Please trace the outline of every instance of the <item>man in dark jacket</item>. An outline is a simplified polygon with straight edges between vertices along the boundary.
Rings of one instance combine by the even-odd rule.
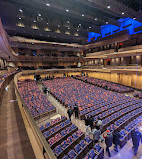
[[[106,129],[106,132],[103,137],[105,138],[106,149],[106,153],[107,152],[109,157],[111,157],[110,150],[109,152],[109,147],[113,146],[112,145],[113,140],[113,136],[108,129],[107,131]]]
[[[91,115],[88,120],[88,122],[91,128],[92,131],[93,128],[93,117]]]
[[[139,130],[135,127],[132,131],[131,134],[133,145],[134,155],[137,155],[137,153],[139,145],[140,139],[142,144],[142,135]]]
[[[114,150],[117,152],[118,152],[118,148],[119,140],[121,136],[120,133],[116,130],[116,126],[114,129],[114,132],[112,133],[113,137]]]
[[[88,115],[86,119],[85,117],[85,125],[88,126],[89,126],[89,117]]]
[[[73,110],[71,108],[70,106],[67,112],[68,115],[71,122],[71,117],[73,113]]]
[[[74,106],[75,118],[78,118],[78,112],[79,110],[77,104],[76,106],[76,102]]]
[[[86,119],[85,117],[85,124],[86,126],[90,126],[92,131],[93,127],[93,120],[92,115],[90,118],[88,115]]]

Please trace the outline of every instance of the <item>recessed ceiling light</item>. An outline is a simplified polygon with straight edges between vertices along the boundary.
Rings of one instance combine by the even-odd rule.
[[[38,16],[41,16],[41,14],[38,14]]]
[[[122,16],[123,15],[126,13],[122,12]]]
[[[69,27],[68,29],[70,29]]]
[[[57,26],[60,27],[60,25]]]
[[[94,19],[97,20],[97,18]]]
[[[110,6],[108,4],[107,9],[110,9]]]
[[[84,17],[84,14],[81,15]]]
[[[48,23],[47,24],[48,26]]]
[[[134,16],[133,20],[137,19],[135,18]]]
[[[91,28],[90,25],[89,28]]]
[[[34,20],[34,24],[36,21],[37,20]]]
[[[77,31],[79,31],[78,28]]]
[[[81,24],[78,25],[81,26]]]
[[[66,8],[66,12],[69,12],[68,8],[67,10]]]
[[[107,24],[108,24],[107,20],[106,23]]]
[[[23,10],[21,9],[18,10],[21,12],[23,12]]]
[[[19,20],[23,18],[19,17]]]
[[[50,6],[50,4],[48,3],[45,4],[48,6]]]
[[[68,20],[67,23],[70,23]]]

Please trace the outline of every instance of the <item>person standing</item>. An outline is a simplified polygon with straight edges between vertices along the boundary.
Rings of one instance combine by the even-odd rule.
[[[101,131],[102,131],[103,124],[101,119],[102,118],[98,117],[98,121],[96,123],[97,127],[98,125]]]
[[[102,134],[102,129],[103,125],[102,121],[100,117],[98,117],[98,121],[96,123],[97,127],[98,125],[101,132]],[[105,141],[104,140],[102,136],[100,136],[101,142]]]
[[[134,155],[137,155],[137,153],[139,145],[140,139],[142,144],[142,135],[140,131],[139,131],[137,127],[136,127],[132,130],[131,134],[132,140],[133,145]]]
[[[98,126],[95,126],[95,127],[92,131],[91,133],[93,134],[93,139],[95,144],[98,143],[101,133],[101,132]]]
[[[116,129],[116,127],[114,127],[114,130],[112,134],[113,135],[113,139],[114,149],[117,153],[118,151],[119,140],[121,136],[120,134]]]
[[[71,107],[70,106],[67,112],[68,115],[71,122],[71,117],[73,113],[73,111]]]
[[[89,117],[88,115],[85,119],[85,124],[86,126],[90,126],[89,123]]]
[[[107,152],[109,157],[111,157],[111,155],[109,149],[112,145],[113,140],[113,136],[110,131],[111,130],[106,130],[106,132],[103,137],[105,138],[106,149],[106,153]]]
[[[76,106],[76,102],[74,106],[75,118],[78,118],[78,112],[79,110],[77,104]]]
[[[92,131],[93,129],[93,117],[91,115],[88,120],[88,124],[90,125]]]

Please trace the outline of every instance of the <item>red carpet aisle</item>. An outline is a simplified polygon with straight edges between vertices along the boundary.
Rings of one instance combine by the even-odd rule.
[[[8,88],[8,93],[6,90],[4,93],[3,99],[0,108],[0,159],[35,159],[35,158],[29,139],[24,125],[20,111],[18,106],[17,101],[15,101],[16,98],[14,88],[14,83],[15,82],[11,81]]]

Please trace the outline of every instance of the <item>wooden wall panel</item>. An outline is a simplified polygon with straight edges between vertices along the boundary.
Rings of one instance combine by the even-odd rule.
[[[132,76],[131,86],[135,88],[142,89],[142,75],[138,75],[134,74]]]
[[[111,81],[111,78],[109,73],[105,73],[95,72],[88,72],[88,76],[96,78],[105,80],[110,81]]]
[[[93,78],[101,79],[112,82],[116,83],[120,83],[120,84],[133,87],[133,88],[142,89],[142,75],[137,75],[133,73],[134,74],[126,74],[120,73],[122,74],[118,73],[119,74],[115,73],[108,73],[94,72],[84,71],[84,73],[90,77],[95,77]]]
[[[119,77],[116,73],[114,73],[110,74],[111,78],[110,76],[110,81],[116,83],[118,83],[119,79],[118,81]]]
[[[119,82],[124,85],[129,86],[131,86],[131,75],[120,74],[120,81]]]

